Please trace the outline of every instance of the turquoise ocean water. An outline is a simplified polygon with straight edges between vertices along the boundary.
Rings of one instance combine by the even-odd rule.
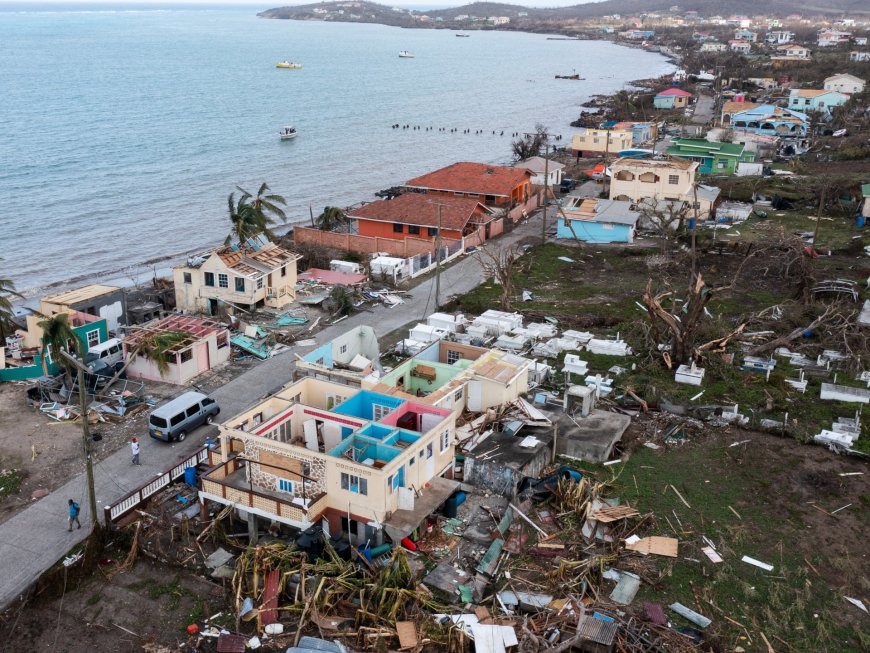
[[[307,221],[311,204],[316,215],[326,204],[344,206],[373,198],[373,192],[458,160],[508,162],[511,132],[529,131],[542,122],[569,144],[572,121],[590,95],[618,90],[629,80],[659,75],[673,68],[662,56],[601,42],[556,41],[541,35],[476,31],[471,38],[457,38],[449,30],[405,30],[381,26],[257,19],[252,9],[67,12],[0,12],[0,277],[11,277],[21,289],[36,291],[61,282],[116,278],[147,279],[150,267],[142,264],[218,243],[227,235],[226,196],[238,184],[253,191],[262,180],[288,199],[290,221]],[[301,133],[294,141],[280,143],[277,130],[292,123]],[[302,62],[303,70],[278,70],[273,65],[284,58]],[[586,81],[555,80],[553,76],[577,70]],[[420,125],[421,130],[393,130],[393,123]],[[399,59],[398,50],[414,51],[415,59]],[[457,128],[457,133],[439,133],[438,127]],[[482,135],[460,133],[465,129],[485,131]]]

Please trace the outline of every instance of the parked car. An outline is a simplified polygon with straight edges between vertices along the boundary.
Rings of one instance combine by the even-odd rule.
[[[182,442],[192,430],[204,424],[211,424],[220,412],[218,404],[212,399],[201,393],[189,391],[152,411],[149,417],[149,437],[169,442],[174,441]]]
[[[577,187],[577,182],[573,179],[567,177],[562,179],[559,188],[561,192],[566,193],[572,190]]]

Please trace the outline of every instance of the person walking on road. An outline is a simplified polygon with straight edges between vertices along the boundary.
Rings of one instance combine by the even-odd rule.
[[[80,530],[81,526],[79,519],[80,507],[73,499],[68,499],[68,515],[69,513],[68,522],[68,532],[72,532],[72,526],[74,522],[75,522]]]
[[[140,446],[138,442],[137,438],[133,437],[131,441],[132,464],[136,465],[140,465],[140,458],[139,460],[140,452]]]

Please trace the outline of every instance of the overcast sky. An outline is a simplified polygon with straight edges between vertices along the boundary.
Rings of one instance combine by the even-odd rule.
[[[281,6],[307,4],[309,2],[289,2],[278,0],[97,0],[0,0],[0,9],[5,5],[14,5],[19,9],[24,7],[31,6],[35,9],[41,7],[66,4],[82,7],[89,5],[111,5],[116,8],[127,5],[138,8],[151,4],[188,6],[193,5],[222,5],[249,6],[258,10]],[[387,0],[381,0],[382,5],[434,9],[469,4],[471,0],[466,1],[460,0],[449,2],[434,0],[405,0],[395,3],[391,3]],[[597,0],[530,0],[521,2],[514,1],[509,4],[518,4],[526,6],[543,7],[568,6]]]

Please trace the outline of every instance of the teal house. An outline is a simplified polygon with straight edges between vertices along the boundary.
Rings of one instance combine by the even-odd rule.
[[[44,360],[40,352],[35,355],[31,364],[27,365],[17,365],[15,359],[10,359],[8,348],[4,357],[0,359],[0,382],[25,380],[37,378],[41,376],[58,374],[62,368],[50,354]],[[79,312],[69,312],[67,315],[73,330],[77,335],[83,347],[84,353],[88,352],[90,348],[108,340],[108,327],[106,319]],[[41,349],[41,330],[36,324],[44,318],[31,315],[27,319],[28,329],[24,341],[30,341]]]
[[[596,199],[587,198],[582,200],[579,205],[564,208],[560,213],[557,223],[557,238],[593,243],[632,243],[635,235],[636,227],[640,214],[631,210],[632,201]]]
[[[681,139],[675,140],[673,145],[666,150],[668,155],[696,161],[700,164],[698,172],[702,174],[733,175],[736,171],[738,163],[742,161],[749,162],[754,161],[755,153],[751,152],[746,152],[743,144],[716,142],[712,142],[701,139]]]

